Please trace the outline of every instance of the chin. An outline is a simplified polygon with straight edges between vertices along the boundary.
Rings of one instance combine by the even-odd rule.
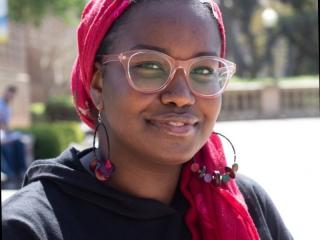
[[[197,152],[196,150],[192,151],[191,152],[189,148],[188,151],[177,151],[173,152],[167,151],[165,155],[161,154],[163,155],[159,158],[159,162],[164,163],[170,165],[181,165],[191,160],[193,157]]]

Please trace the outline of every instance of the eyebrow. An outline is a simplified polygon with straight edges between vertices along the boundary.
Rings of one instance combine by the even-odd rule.
[[[151,45],[143,44],[138,44],[136,45],[129,50],[134,50],[145,49],[158,51],[164,53],[168,55],[170,55],[166,49],[159,47]],[[215,52],[211,52],[203,51],[201,52],[199,52],[191,57],[192,58],[203,56],[217,56],[219,55]]]

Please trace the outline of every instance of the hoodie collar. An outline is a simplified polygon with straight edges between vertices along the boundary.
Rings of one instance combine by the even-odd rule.
[[[96,180],[83,166],[79,160],[92,152],[92,148],[80,152],[74,148],[69,148],[63,152],[60,156],[54,159],[38,160],[33,162],[27,172],[23,184],[24,186],[35,181],[40,181],[44,180],[56,183],[63,192],[72,196],[89,202],[114,213],[137,219],[152,219],[177,214],[183,214],[189,206],[179,190],[176,193],[170,206],[164,204],[158,201],[152,199],[140,198],[135,197],[119,191]]]

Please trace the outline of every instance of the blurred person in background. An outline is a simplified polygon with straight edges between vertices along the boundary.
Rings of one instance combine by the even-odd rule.
[[[0,97],[0,126],[1,130],[7,131],[9,128],[9,124],[11,116],[11,109],[9,105],[9,104],[14,98],[14,97],[17,92],[17,88],[14,86],[8,86],[5,90],[2,97]]]
[[[162,240],[167,239],[200,240],[219,239],[223,240],[292,239],[272,201],[261,187],[248,177],[236,174],[238,167],[234,157],[233,164],[228,166],[220,140],[224,136],[212,131],[221,107],[221,95],[235,71],[235,64],[225,59],[226,41],[224,26],[220,9],[214,1],[186,0],[139,0],[135,1],[123,0],[91,0],[85,7],[78,30],[78,54],[72,73],[72,91],[76,108],[82,121],[95,130],[92,147],[82,151],[70,147],[55,159],[39,160],[32,163],[25,176],[23,188],[3,203],[2,216],[3,239],[39,239],[43,240],[106,239],[110,240],[143,239]]]
[[[8,183],[17,184],[21,183],[22,178],[24,173],[25,173],[26,167],[25,144],[22,141],[22,134],[17,131],[13,131],[9,128],[12,112],[9,104],[13,101],[14,98],[17,93],[17,87],[12,85],[7,87],[4,92],[2,97],[0,99],[0,122],[1,152],[1,179],[2,183]]]

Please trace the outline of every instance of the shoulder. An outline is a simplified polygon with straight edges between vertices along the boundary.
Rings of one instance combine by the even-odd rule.
[[[48,204],[47,199],[45,193],[45,185],[47,185],[40,181],[36,181],[27,185],[16,192],[16,193],[6,200],[4,202],[2,206],[3,208],[3,213],[11,215],[16,210],[23,210],[23,212],[27,212],[33,210],[39,206],[39,205],[43,205]],[[35,207],[35,203],[37,204]]]
[[[240,190],[244,196],[246,200],[255,200],[262,204],[269,198],[266,192],[262,187],[262,186],[252,179],[244,175],[239,174],[238,176],[237,174],[236,182]]]
[[[41,181],[37,181],[31,183],[19,190],[12,196],[9,199],[5,200],[2,206],[2,230],[4,239],[9,239],[13,240],[17,239],[21,239],[21,236],[25,236],[24,239],[31,239],[29,240],[38,239],[49,239],[50,235],[55,239],[59,239],[59,232],[55,230],[60,228],[54,216],[54,213],[50,201],[47,196],[48,191],[56,191],[50,184],[46,184]]]
[[[236,181],[240,191],[243,195],[248,208],[250,214],[259,232],[261,239],[276,239],[289,240],[293,239],[286,227],[279,213],[267,192],[255,181],[250,178],[243,175],[238,175]]]

